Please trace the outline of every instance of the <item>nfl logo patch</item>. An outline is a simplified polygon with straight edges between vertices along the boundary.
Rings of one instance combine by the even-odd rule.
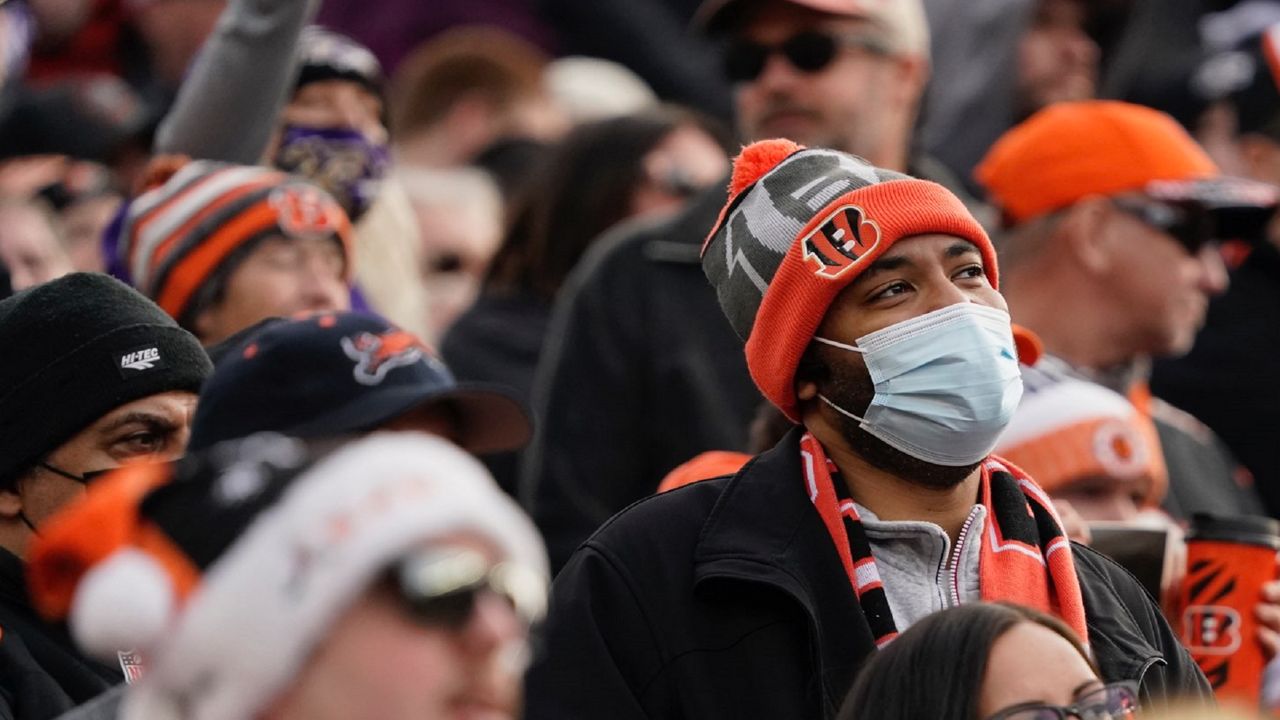
[[[140,655],[134,651],[119,651],[118,656],[120,666],[127,684],[132,684],[141,678],[144,672],[144,666]]]

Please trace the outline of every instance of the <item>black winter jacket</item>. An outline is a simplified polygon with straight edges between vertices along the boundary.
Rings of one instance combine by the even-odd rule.
[[[534,373],[544,342],[551,312],[549,304],[530,293],[499,294],[485,289],[477,300],[447,331],[440,343],[440,353],[458,381],[496,383],[515,393],[523,403],[530,403]],[[487,454],[480,458],[505,492],[517,497],[520,451]]]
[[[543,648],[527,679],[528,720],[771,718],[831,718],[837,712],[862,662],[875,650],[871,631],[849,586],[827,531],[802,490],[798,430],[732,477],[708,481],[640,501],[613,518],[582,546],[555,581]],[[1114,562],[1080,545],[1073,549],[1086,611],[1090,642],[1106,680],[1137,679],[1150,700],[1176,695],[1210,696],[1208,684],[1140,585]]]
[[[525,454],[520,497],[543,533],[554,569],[562,566],[574,549],[613,514],[655,491],[663,477],[676,466],[705,450],[745,450],[749,425],[762,398],[749,377],[741,343],[724,316],[700,266],[699,248],[725,199],[725,190],[717,188],[694,200],[686,211],[669,222],[632,224],[604,236],[591,247],[570,276],[557,301],[533,388],[533,404],[538,423],[537,435]]]
[[[1156,362],[1151,382],[1152,391],[1207,424],[1252,473],[1255,488],[1265,501],[1267,514],[1280,518],[1280,455],[1275,446],[1280,433],[1280,365],[1275,359],[1280,351],[1280,248],[1264,243],[1252,251],[1245,263],[1232,274],[1229,291],[1211,302],[1205,324],[1188,356]]]
[[[121,672],[86,658],[74,646],[65,629],[46,624],[35,612],[28,599],[22,561],[7,551],[0,549],[0,706],[8,705],[17,720],[48,720],[124,681]],[[10,716],[0,711],[0,718]]]

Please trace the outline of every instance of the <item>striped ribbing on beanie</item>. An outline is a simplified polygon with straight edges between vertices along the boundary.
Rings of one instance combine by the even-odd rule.
[[[316,232],[337,237],[350,259],[350,226],[345,214],[329,195],[299,179],[271,169],[195,160],[179,169],[168,181],[132,200],[121,224],[118,262],[129,271],[134,285],[176,319],[184,317],[196,292],[241,248],[268,233]]]

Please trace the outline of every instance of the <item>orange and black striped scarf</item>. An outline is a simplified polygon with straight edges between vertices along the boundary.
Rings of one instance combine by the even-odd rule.
[[[982,465],[981,503],[988,508],[979,561],[980,596],[983,600],[1009,602],[1035,608],[1058,616],[1087,643],[1087,634],[1082,597],[1067,538],[1047,495],[1017,467],[991,455]],[[846,484],[818,441],[806,432],[800,446],[808,493],[830,534],[878,646],[888,643],[899,633],[870,546],[868,538]]]

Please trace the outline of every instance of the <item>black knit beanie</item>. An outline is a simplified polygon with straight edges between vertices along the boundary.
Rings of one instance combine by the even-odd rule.
[[[39,460],[111,410],[135,400],[168,391],[185,390],[197,392],[213,366],[195,337],[179,327],[162,309],[130,287],[104,274],[76,273],[27,289],[0,302],[0,488],[5,486]]]
[[[330,80],[345,80],[359,84],[378,97],[383,98],[385,81],[381,65],[372,51],[350,37],[319,26],[308,26],[303,31],[298,43],[298,75],[295,86],[295,93],[309,83]]]

